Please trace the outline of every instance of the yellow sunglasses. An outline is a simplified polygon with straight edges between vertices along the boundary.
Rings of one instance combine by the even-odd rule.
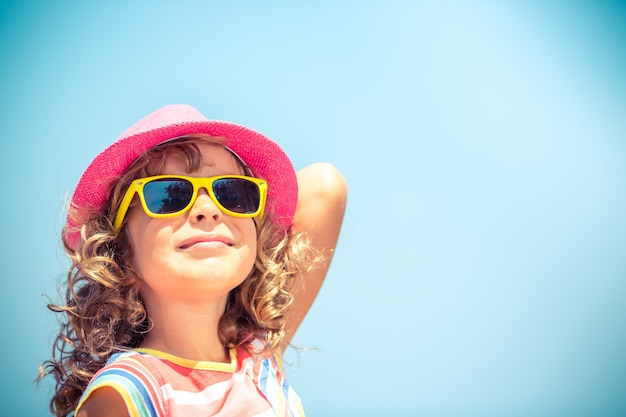
[[[126,192],[117,211],[114,222],[114,229],[120,228],[127,213],[135,193],[138,193],[144,212],[149,216],[155,218],[165,218],[174,217],[188,211],[195,201],[201,188],[206,189],[211,199],[220,209],[224,213],[235,217],[244,218],[262,217],[267,195],[267,181],[257,178],[239,175],[227,175],[208,177],[194,177],[175,175],[159,175],[134,180]]]

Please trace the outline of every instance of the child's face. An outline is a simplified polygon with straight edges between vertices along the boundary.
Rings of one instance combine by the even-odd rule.
[[[223,213],[210,198],[205,189],[201,189],[196,200],[187,212],[172,218],[156,219],[146,215],[139,204],[135,204],[128,215],[127,226],[129,239],[134,254],[131,264],[140,278],[142,295],[148,304],[177,299],[190,301],[195,300],[203,302],[212,300],[225,302],[227,294],[244,280],[252,269],[256,256],[256,226],[251,218],[236,218]],[[164,174],[174,174],[205,177],[227,174],[243,174],[243,170],[230,152],[220,145],[210,144],[199,144],[203,157],[203,167],[197,172],[187,173],[184,161],[170,156],[166,164]]]

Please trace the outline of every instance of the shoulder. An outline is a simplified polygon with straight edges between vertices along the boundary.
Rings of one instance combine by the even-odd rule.
[[[249,373],[256,381],[262,381],[273,380],[281,385],[283,381],[283,369],[281,355],[279,349],[268,352],[265,348],[265,344],[263,340],[259,338],[255,338],[249,342],[246,346],[237,346],[236,351],[238,365],[237,366],[238,370]]]
[[[78,405],[76,415],[78,417],[90,417],[123,416],[131,415],[144,417],[159,415],[158,411],[162,408],[162,400],[159,380],[146,366],[141,354],[134,352],[130,352],[116,355],[93,377],[86,389]]]
[[[277,415],[304,416],[301,399],[298,395],[288,383],[285,376],[280,352],[277,350],[269,354],[256,354],[247,352],[243,352],[243,370],[247,368],[251,371],[253,380],[258,390],[269,403]],[[251,344],[257,347],[262,346],[262,342],[257,340]]]
[[[131,417],[126,403],[121,394],[114,388],[108,386],[104,386],[93,391],[89,397],[83,401],[77,410],[76,415],[78,417]]]

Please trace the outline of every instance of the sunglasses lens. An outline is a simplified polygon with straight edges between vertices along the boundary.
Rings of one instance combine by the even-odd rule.
[[[219,203],[226,209],[233,212],[245,214],[251,214],[258,211],[260,203],[260,191],[258,186],[254,182],[240,178],[225,178],[216,180],[213,184],[213,191]]]
[[[168,178],[150,181],[144,185],[143,192],[146,204],[149,210],[155,214],[165,214],[174,213],[183,210],[189,203],[193,194],[193,185],[188,181],[181,179],[166,179]]]

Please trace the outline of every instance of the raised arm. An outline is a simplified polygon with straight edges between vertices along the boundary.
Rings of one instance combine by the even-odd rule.
[[[294,290],[294,305],[287,320],[286,329],[286,336],[280,348],[284,351],[315,299],[321,287],[329,268],[334,252],[343,219],[347,197],[347,185],[343,175],[330,163],[316,163],[300,170],[297,174],[299,189],[298,201],[292,229],[294,233],[305,232],[309,235],[312,245],[324,254],[324,261],[301,279],[303,283]]]

